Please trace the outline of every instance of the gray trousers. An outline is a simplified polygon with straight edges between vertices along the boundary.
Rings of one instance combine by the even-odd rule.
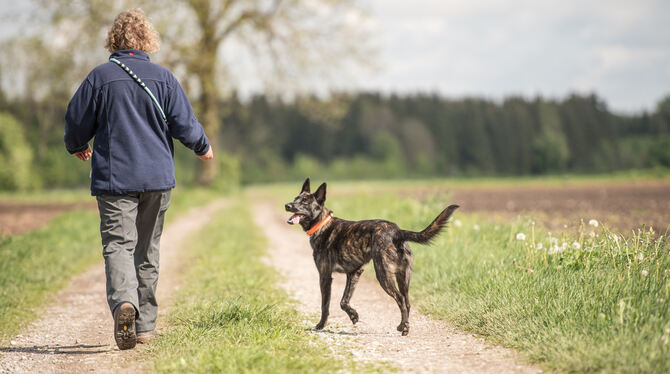
[[[137,311],[136,332],[150,331],[155,329],[158,308],[155,294],[159,272],[159,249],[164,220],[164,215],[169,206],[170,190],[117,195],[99,195],[97,199],[101,222],[100,227],[106,275],[106,291],[108,304],[112,313],[119,304],[126,302],[131,303]]]

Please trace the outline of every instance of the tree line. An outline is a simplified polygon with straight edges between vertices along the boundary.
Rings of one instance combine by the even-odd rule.
[[[500,102],[479,98],[448,99],[436,94],[386,95],[374,93],[332,95],[329,99],[301,98],[288,103],[258,95],[245,104],[235,100],[227,101],[220,141],[241,160],[243,179],[248,182],[267,181],[296,178],[306,174],[331,178],[375,178],[536,175],[566,173],[590,173],[661,166],[670,168],[670,97],[660,102],[654,112],[637,114],[615,114],[595,95],[571,95],[561,100],[533,99],[510,97]]]
[[[224,179],[249,183],[291,180],[308,175],[330,180],[337,179],[538,175],[566,173],[588,173],[652,167],[670,167],[670,96],[660,102],[653,112],[634,114],[614,114],[596,95],[572,95],[561,100],[509,97],[500,102],[479,98],[448,99],[436,94],[388,95],[377,93],[342,94],[321,98],[308,96],[289,101],[261,95],[242,101],[235,96],[220,103],[219,130],[214,135],[221,149],[218,153]],[[63,119],[65,107],[35,102],[29,99],[8,100],[0,95],[0,189],[83,186],[88,184],[88,166],[67,154],[63,146]],[[188,183],[196,182],[196,161],[184,147],[177,147],[176,158],[180,181]]]

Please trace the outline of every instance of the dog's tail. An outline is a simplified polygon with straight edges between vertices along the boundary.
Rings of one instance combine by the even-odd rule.
[[[456,205],[450,205],[438,215],[430,225],[420,232],[416,232],[403,230],[400,230],[396,239],[403,241],[410,241],[422,244],[428,244],[446,225],[448,220],[452,214],[460,206]]]

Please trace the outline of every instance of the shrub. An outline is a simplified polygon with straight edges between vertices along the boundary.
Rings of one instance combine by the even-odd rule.
[[[0,190],[23,190],[28,188],[32,185],[31,176],[32,151],[25,139],[22,127],[17,120],[9,114],[5,113],[0,113]]]

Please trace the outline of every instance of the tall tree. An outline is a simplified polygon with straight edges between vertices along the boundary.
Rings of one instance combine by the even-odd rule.
[[[365,14],[354,0],[175,0],[171,1],[143,0],[133,2],[125,0],[111,2],[104,0],[37,0],[34,8],[39,25],[30,25],[31,37],[21,34],[20,39],[37,39],[51,47],[54,52],[39,62],[45,66],[64,59],[69,62],[67,71],[82,74],[98,61],[103,61],[105,53],[102,48],[105,32],[118,12],[126,8],[141,6],[154,21],[163,38],[162,51],[156,56],[158,61],[174,69],[183,81],[190,96],[194,98],[205,130],[214,146],[218,144],[222,114],[219,107],[222,98],[233,92],[240,84],[233,73],[240,70],[240,65],[250,63],[262,89],[272,92],[296,92],[305,87],[306,77],[333,77],[351,63],[359,65],[370,59],[369,34]],[[198,182],[209,185],[216,176],[218,163],[199,163]],[[46,87],[51,88],[57,85],[74,88],[78,82],[66,78]],[[26,68],[24,73],[30,76],[35,70]],[[232,51],[233,56],[223,54]]]

